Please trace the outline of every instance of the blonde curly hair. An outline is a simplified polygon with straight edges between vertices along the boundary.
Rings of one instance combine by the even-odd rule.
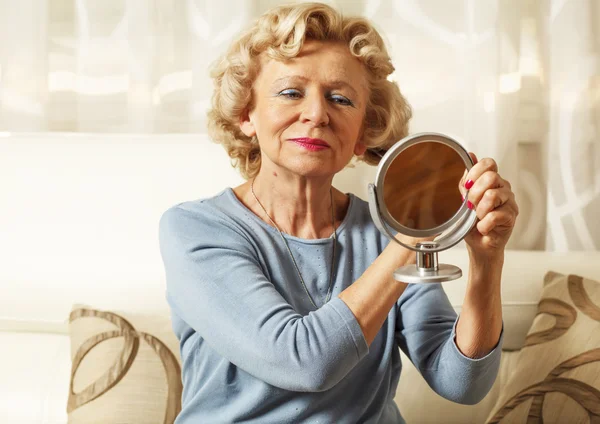
[[[381,36],[368,20],[360,17],[345,17],[338,11],[327,5],[319,3],[301,3],[303,4],[281,6],[271,9],[264,14],[232,44],[228,51],[213,65],[210,74],[214,81],[214,92],[212,100],[212,108],[208,113],[208,130],[212,140],[223,145],[230,157],[233,164],[245,179],[252,179],[258,174],[261,164],[261,152],[256,138],[246,136],[239,128],[240,117],[245,109],[252,107],[252,87],[260,69],[260,55],[265,54],[272,59],[285,60],[298,55],[306,39],[322,41],[340,41],[347,44],[351,53],[361,61],[367,70],[370,95],[366,107],[363,136],[362,140],[367,147],[366,153],[355,158],[371,165],[377,165],[384,154],[394,143],[408,135],[408,123],[412,115],[411,107],[401,93],[396,83],[386,79],[395,70]]]

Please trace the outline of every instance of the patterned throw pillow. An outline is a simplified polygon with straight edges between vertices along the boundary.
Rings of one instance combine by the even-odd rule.
[[[85,306],[75,305],[69,317],[69,329],[71,348],[72,367],[67,408],[69,423],[173,423],[181,408],[182,384],[178,341],[172,330],[170,316],[148,315],[130,315],[93,309]]]
[[[500,396],[488,420],[488,424],[525,423],[531,424],[572,423],[600,423],[600,282],[574,275],[567,276],[549,271],[545,276],[541,299],[538,306],[538,312],[507,384],[501,391]]]

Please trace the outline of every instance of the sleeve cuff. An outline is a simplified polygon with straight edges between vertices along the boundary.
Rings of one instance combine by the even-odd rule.
[[[359,360],[368,354],[369,350],[369,347],[367,343],[362,330],[356,318],[353,313],[343,300],[338,297],[335,297],[328,303],[338,314],[342,319],[351,336],[357,351],[357,356]]]
[[[463,354],[458,347],[456,343],[456,328],[460,315],[458,315],[453,325],[451,336],[453,350],[456,354],[463,362],[467,362],[474,365],[479,364],[485,364],[491,361],[493,361],[496,356],[500,355],[504,337],[504,323],[502,320],[502,326],[501,331],[498,342],[494,348],[490,352],[484,356],[480,358],[471,358]]]

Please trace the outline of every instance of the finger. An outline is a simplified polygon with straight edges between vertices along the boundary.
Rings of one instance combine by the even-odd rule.
[[[466,178],[468,171],[466,168],[458,184],[458,188],[460,193],[464,200],[465,193],[466,195],[467,190],[465,187]]]
[[[505,204],[507,204],[512,210],[516,212],[510,203],[514,203],[514,193],[505,187],[501,188],[495,189],[489,189],[485,191],[480,201],[475,205],[475,209],[478,219],[483,220],[487,214]]]
[[[475,153],[471,152],[469,152],[469,154],[473,162],[473,164],[477,164],[478,163],[478,159]]]
[[[504,231],[512,231],[516,218],[513,210],[506,207],[501,207],[487,214],[482,220],[477,223],[477,230],[483,235],[487,235],[494,230],[501,233]]]
[[[477,178],[470,188],[467,196],[468,200],[472,202],[472,204],[476,206],[480,203],[483,196],[486,191],[492,189],[496,189],[505,187],[505,180],[501,178],[499,174],[496,172],[490,170],[485,172]]]
[[[498,168],[497,164],[493,159],[489,158],[484,158],[479,161],[471,168],[467,174],[465,184],[465,188],[469,189],[473,186],[474,182],[479,178],[485,173],[489,171],[498,173]]]
[[[462,197],[464,198],[465,195],[467,190],[464,186],[466,181],[466,177],[469,171],[469,169],[465,169],[465,170],[459,182],[459,190],[461,194]],[[468,152],[469,155],[473,163],[473,164],[477,164],[478,160],[476,154],[472,152]]]
[[[499,176],[499,174],[495,175],[500,178],[495,184],[493,180],[489,183],[491,188],[496,184],[498,185],[497,189],[508,192],[510,192],[508,199],[504,204],[510,207],[518,216],[519,210],[518,205],[516,201],[515,195],[512,191],[511,185],[509,181]],[[477,193],[477,189],[473,194],[473,190],[469,193],[468,198],[471,202],[472,205],[476,208],[485,200],[486,194],[489,190],[484,191],[482,196],[480,200],[475,200],[473,199],[478,198]]]

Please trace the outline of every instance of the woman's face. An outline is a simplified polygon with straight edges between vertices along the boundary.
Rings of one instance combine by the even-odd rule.
[[[331,176],[345,167],[355,154],[362,155],[367,149],[360,140],[368,95],[366,70],[358,60],[350,54],[347,46],[341,43],[306,41],[298,56],[284,63],[267,58],[263,61],[260,72],[253,86],[254,108],[242,116],[240,127],[247,136],[257,136],[262,152],[263,167],[267,165],[272,169],[282,168],[304,176]]]

